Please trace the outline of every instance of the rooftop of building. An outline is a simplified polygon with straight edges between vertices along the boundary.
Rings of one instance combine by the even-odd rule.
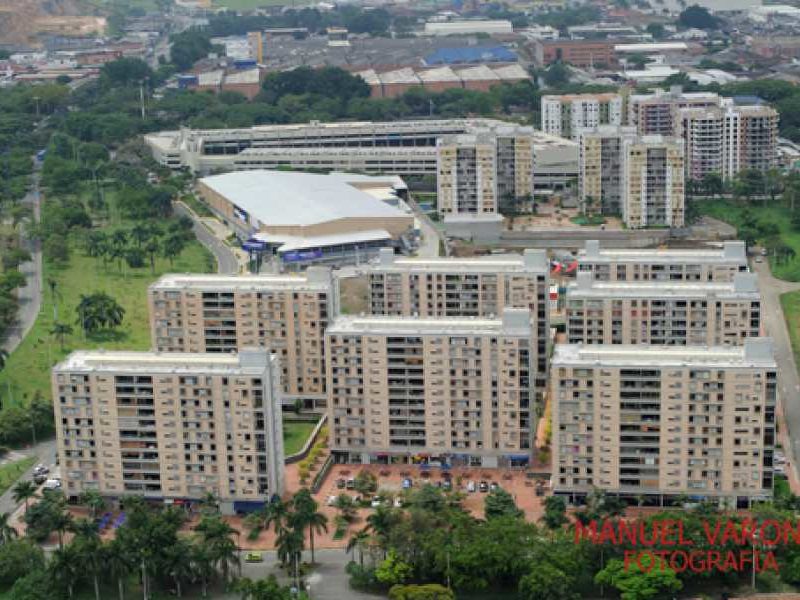
[[[746,338],[744,346],[662,346],[555,344],[551,367],[553,372],[560,367],[644,367],[665,368],[686,367],[709,368],[776,368],[771,338]]]
[[[562,102],[567,101],[587,101],[594,100],[604,102],[615,100],[621,100],[622,98],[620,94],[608,92],[604,92],[600,93],[565,94],[558,95],[551,94],[542,96],[542,102],[549,101],[558,101]]]
[[[242,349],[238,354],[230,353],[173,353],[95,350],[91,351],[76,351],[67,356],[64,360],[53,367],[53,373],[87,372],[107,372],[111,373],[216,375],[237,374],[259,376],[263,375],[269,364],[278,361],[278,357],[262,349]]]
[[[700,298],[715,297],[727,299],[741,299],[755,301],[760,299],[756,273],[736,273],[734,279],[728,282],[690,281],[599,281],[594,279],[592,273],[586,271],[577,273],[577,280],[569,284],[567,290],[569,298],[646,298],[650,299],[687,298]]]
[[[268,170],[236,171],[235,172],[202,178],[200,182],[261,222],[270,226],[311,225],[345,219],[372,218],[409,218],[406,214],[346,182],[342,176]]]
[[[663,248],[653,249],[629,249],[601,248],[598,240],[588,240],[583,250],[579,250],[578,260],[589,263],[638,263],[671,264],[747,264],[745,243],[741,241],[726,241],[720,248],[680,249]]]
[[[484,317],[450,317],[422,318],[414,316],[339,316],[327,328],[326,335],[369,335],[408,336],[449,335],[490,335],[531,336],[531,313],[527,309],[505,308],[498,318]]]
[[[513,254],[493,255],[470,258],[410,258],[396,255],[391,248],[381,250],[377,262],[372,265],[372,270],[379,272],[400,272],[407,271],[437,273],[528,273],[549,274],[549,265],[545,250],[526,249],[523,254]]]
[[[330,291],[332,284],[331,270],[323,267],[310,267],[302,274],[267,274],[245,275],[207,274],[166,274],[149,286],[150,290],[157,291],[191,289],[215,291],[249,290],[253,291],[276,290],[305,290]]]

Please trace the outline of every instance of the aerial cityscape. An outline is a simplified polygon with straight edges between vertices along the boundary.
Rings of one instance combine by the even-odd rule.
[[[291,0],[0,0],[0,600],[212,599],[225,600],[555,600],[800,599],[800,0]]]

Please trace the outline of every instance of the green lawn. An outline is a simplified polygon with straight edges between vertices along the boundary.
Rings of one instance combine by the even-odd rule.
[[[600,215],[580,215],[569,219],[573,223],[582,226],[592,226],[601,225],[605,223],[605,218]]]
[[[71,252],[69,263],[63,268],[46,262],[44,268],[44,286],[41,310],[34,326],[23,342],[9,358],[5,368],[0,374],[0,395],[5,403],[17,404],[29,401],[37,391],[51,398],[49,368],[73,350],[98,348],[138,350],[150,349],[150,336],[146,292],[148,285],[160,275],[169,272],[209,272],[213,270],[213,258],[197,241],[190,242],[171,267],[166,259],[157,259],[155,275],[151,274],[149,265],[143,269],[132,270],[124,266],[121,274],[114,263],[104,267],[99,259],[86,257],[76,240],[70,242]],[[126,310],[122,326],[116,332],[100,334],[83,339],[80,329],[75,322],[77,317],[75,310],[81,294],[103,291],[115,298]],[[58,320],[73,325],[74,333],[65,339],[65,348],[61,349],[58,342],[50,333],[54,320],[53,297],[47,284],[51,278],[57,282],[57,299]]]
[[[781,295],[780,299],[796,363],[800,367],[800,291],[796,292],[792,292]]]
[[[286,456],[294,454],[301,450],[311,434],[317,422],[305,421],[288,421],[284,420],[283,426],[284,446],[284,451]]]
[[[783,242],[795,249],[796,254],[795,258],[783,264],[777,264],[771,259],[771,270],[775,277],[789,281],[800,281],[800,232],[792,228],[790,210],[779,203],[763,205],[759,201],[746,204],[732,200],[717,199],[695,201],[700,213],[708,215],[731,224],[736,227],[740,227],[742,213],[747,209],[755,218],[757,222],[774,223],[778,226]]]
[[[0,466],[0,496],[4,493],[18,481],[22,474],[37,462],[37,457],[27,457],[17,461],[8,463]]]

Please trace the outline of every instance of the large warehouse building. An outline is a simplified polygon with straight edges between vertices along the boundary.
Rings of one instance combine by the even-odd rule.
[[[265,250],[276,257],[283,269],[296,270],[314,264],[358,264],[376,256],[381,247],[402,245],[404,236],[414,226],[414,217],[391,204],[398,199],[390,191],[403,183],[396,177],[382,178],[339,173],[321,174],[260,170],[252,170],[207,177],[198,180],[198,192],[213,210],[241,236],[262,244]]]

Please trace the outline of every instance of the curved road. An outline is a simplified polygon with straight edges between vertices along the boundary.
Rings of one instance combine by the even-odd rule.
[[[42,282],[42,256],[39,241],[29,239],[24,235],[24,224],[20,231],[20,239],[21,247],[27,249],[32,256],[32,260],[19,266],[19,271],[26,277],[27,285],[18,290],[18,313],[16,322],[9,328],[1,346],[9,354],[15,350],[32,327],[38,315],[41,306]],[[40,218],[41,200],[39,185],[38,163],[32,177],[32,187],[21,202],[32,206],[35,220],[38,222]]]
[[[197,238],[214,256],[216,260],[218,268],[218,272],[224,274],[237,274],[239,270],[237,258],[231,250],[205,227],[192,210],[189,210],[183,203],[177,202],[174,205],[176,213],[187,216],[193,220],[193,230]]]

